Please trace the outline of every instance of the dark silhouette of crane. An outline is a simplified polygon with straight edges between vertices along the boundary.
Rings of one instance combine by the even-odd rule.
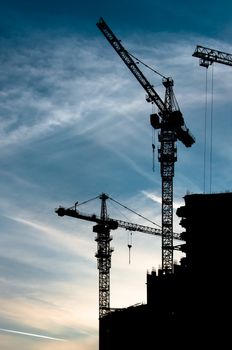
[[[97,26],[108,41],[147,93],[147,102],[155,103],[159,110],[158,114],[151,114],[150,121],[153,128],[160,130],[159,135],[160,148],[159,149],[159,161],[161,165],[162,191],[162,270],[163,274],[168,274],[173,273],[173,187],[174,165],[177,160],[177,153],[176,142],[178,138],[186,147],[191,147],[195,140],[186,126],[173,91],[174,82],[172,78],[164,76],[160,74],[163,78],[162,82],[165,88],[165,97],[163,101],[139,68],[137,64],[132,58],[136,58],[126,50],[106,23],[102,17],[97,21]]]
[[[227,53],[213,49],[197,45],[195,50],[192,56],[200,59],[200,65],[207,68],[214,62],[220,63],[225,65],[232,66],[232,54]]]
[[[77,209],[79,203],[75,203],[74,207],[68,208],[60,207],[54,211],[61,217],[66,216],[97,223],[93,228],[93,232],[97,233],[96,239],[97,245],[97,250],[96,257],[98,262],[99,276],[99,318],[101,318],[110,311],[110,279],[111,257],[113,250],[110,245],[112,238],[109,231],[119,228],[123,228],[127,230],[141,232],[154,235],[161,236],[162,230],[158,228],[155,228],[110,218],[107,213],[107,207],[106,202],[108,198],[119,204],[121,204],[104,193],[93,199],[99,198],[101,201],[101,211],[100,216],[82,213]],[[178,240],[182,240],[181,233],[175,233],[174,238]],[[175,246],[175,249],[180,250],[182,245]],[[88,201],[83,202],[87,203]]]

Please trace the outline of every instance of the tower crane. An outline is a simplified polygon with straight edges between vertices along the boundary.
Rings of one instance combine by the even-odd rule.
[[[54,210],[60,217],[67,216],[71,217],[97,223],[93,228],[93,232],[97,233],[96,239],[97,245],[97,250],[96,257],[98,262],[99,276],[99,320],[110,311],[110,279],[111,257],[113,250],[110,245],[112,238],[109,231],[114,230],[120,227],[127,230],[141,232],[149,234],[161,236],[162,232],[161,229],[146,226],[110,218],[107,213],[107,207],[106,203],[107,199],[114,200],[103,192],[102,194],[93,199],[99,198],[101,201],[101,211],[100,216],[83,213],[77,210],[78,204],[77,202],[74,207],[69,208],[65,208],[61,206],[57,209]],[[183,240],[180,233],[175,233],[174,238],[178,240]],[[181,245],[177,245],[176,249],[181,251]]]
[[[156,104],[159,110],[158,114],[151,114],[150,119],[151,124],[154,129],[159,129],[159,140],[160,144],[159,153],[159,161],[161,165],[162,191],[162,270],[163,274],[168,274],[173,273],[173,187],[174,165],[177,160],[177,153],[176,142],[178,138],[186,147],[191,147],[195,140],[193,136],[185,124],[183,116],[179,108],[173,89],[174,83],[172,77],[164,77],[162,82],[165,88],[165,97],[163,101],[144,75],[142,71],[138,67],[131,54],[124,48],[121,42],[115,35],[106,23],[102,17],[97,21],[97,26],[108,41],[147,93],[146,101]]]
[[[213,49],[197,45],[195,50],[192,56],[200,59],[200,65],[207,68],[214,62],[220,63],[225,65],[232,66],[232,54],[227,53]]]

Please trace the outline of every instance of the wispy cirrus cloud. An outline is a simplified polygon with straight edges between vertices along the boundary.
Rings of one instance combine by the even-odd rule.
[[[65,339],[57,338],[44,335],[31,333],[8,329],[0,328],[0,332],[4,332],[9,333],[17,334],[21,335],[34,337],[46,339],[58,341],[66,341]]]

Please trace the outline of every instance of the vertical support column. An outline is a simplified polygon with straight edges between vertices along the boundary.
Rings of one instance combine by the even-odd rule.
[[[162,115],[161,130],[159,136],[160,145],[159,154],[159,160],[161,164],[162,192],[162,270],[164,274],[168,274],[173,273],[173,188],[174,164],[177,159],[177,151],[175,143],[177,139],[176,134],[173,127],[171,118],[173,110],[174,110],[178,107],[174,96],[173,89],[174,81],[170,78],[163,79],[163,84],[166,90],[165,93],[165,102],[166,112]]]
[[[109,197],[104,193],[98,197],[101,199],[101,217],[102,223],[98,224],[93,227],[93,232],[97,233],[96,241],[97,243],[97,251],[96,256],[98,264],[99,274],[99,350],[107,350],[103,342],[102,333],[102,326],[103,318],[110,310],[110,277],[111,259],[111,255],[113,250],[110,246],[110,241],[113,239],[110,235],[110,231],[111,227],[107,223],[107,217],[108,219],[106,201]]]
[[[110,235],[110,228],[105,225],[100,224],[94,226],[93,229],[94,232],[97,232],[96,243],[97,241],[97,250],[96,257],[98,262],[99,276],[99,319],[108,313],[110,309],[110,277],[111,259],[111,255],[113,250],[110,246],[110,241],[113,239]]]
[[[159,150],[159,160],[161,164],[162,190],[162,269],[164,274],[171,273],[173,272],[173,187],[174,167],[174,163],[177,159],[176,155],[175,138],[174,134],[169,131],[161,129],[161,132],[159,136],[159,141],[161,142],[161,146]]]

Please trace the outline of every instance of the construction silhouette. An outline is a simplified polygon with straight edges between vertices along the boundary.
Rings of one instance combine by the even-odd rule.
[[[122,206],[131,211],[131,209],[115,200],[104,193],[92,199],[85,201],[84,204],[96,199],[101,199],[101,205],[100,216],[94,214],[90,215],[79,211],[79,208],[83,203],[78,204],[78,201],[72,208],[65,208],[61,206],[54,211],[61,217],[66,216],[97,223],[97,225],[93,226],[93,232],[97,233],[96,241],[97,243],[97,250],[96,257],[98,261],[99,277],[99,319],[110,312],[110,279],[111,257],[113,250],[110,245],[110,243],[113,238],[110,234],[111,230],[115,230],[118,228],[123,228],[132,232],[135,231],[158,236],[162,236],[162,230],[158,228],[150,227],[129,222],[113,219],[108,216],[107,206],[106,202],[108,199]],[[182,240],[181,234],[177,233],[172,234],[176,240]],[[177,250],[181,250],[181,244],[174,247]],[[142,216],[134,211],[133,212],[141,217]],[[145,219],[149,221],[153,224],[155,223],[143,217]]]
[[[185,350],[202,348],[209,349],[213,348],[224,349],[230,341],[230,324],[227,316],[231,307],[231,294],[230,271],[230,244],[225,244],[230,226],[228,220],[231,211],[232,193],[221,193],[217,194],[191,194],[184,197],[185,205],[177,209],[177,214],[181,219],[180,224],[186,229],[182,234],[186,243],[182,245],[182,249],[186,256],[181,259],[180,264],[174,264],[174,274],[163,274],[161,270],[153,270],[147,274],[147,303],[134,305],[121,309],[113,310],[101,319],[100,336],[100,350],[109,350],[128,349],[132,350],[151,349],[166,350],[174,348]]]
[[[101,200],[101,206],[100,215],[83,213],[79,211],[80,205],[90,202],[77,203],[71,208],[60,207],[54,211],[61,217],[67,216],[96,223],[92,229],[96,234],[97,250],[96,257],[98,262],[99,276],[99,350],[115,350],[168,349],[172,348],[185,349],[204,347],[208,349],[220,342],[220,348],[225,348],[228,341],[224,342],[228,334],[224,320],[224,313],[230,302],[228,279],[222,276],[221,269],[224,273],[229,274],[229,265],[224,263],[225,256],[229,256],[229,244],[225,246],[225,240],[221,239],[219,245],[218,258],[223,264],[212,264],[212,254],[216,249],[216,243],[219,233],[223,234],[227,231],[229,226],[227,222],[231,209],[232,193],[216,194],[191,194],[184,196],[185,206],[178,208],[177,214],[181,219],[180,224],[185,228],[185,232],[174,234],[173,229],[173,187],[174,165],[177,160],[176,140],[181,141],[186,147],[190,147],[194,144],[195,140],[186,126],[173,91],[174,82],[171,77],[166,77],[153,70],[156,73],[162,76],[165,89],[165,97],[163,101],[138,67],[133,58],[143,63],[125,49],[104,20],[100,17],[97,26],[138,81],[147,94],[146,100],[158,106],[158,113],[151,114],[150,121],[153,128],[159,130],[159,160],[161,167],[162,191],[162,228],[155,228],[110,218],[107,211],[107,199],[122,205],[104,193],[94,198]],[[147,274],[147,304],[138,304],[126,308],[110,309],[110,279],[111,257],[113,250],[110,245],[112,238],[110,232],[118,228],[160,236],[162,241],[162,267]],[[199,64],[207,68],[214,62],[232,65],[232,56],[219,51],[197,46],[193,56],[201,58]],[[180,259],[180,264],[175,264],[173,260],[173,252],[175,248],[186,255]],[[174,239],[185,241],[178,245],[173,244]],[[221,323],[223,329],[218,331]],[[132,245],[128,244],[129,250]]]

